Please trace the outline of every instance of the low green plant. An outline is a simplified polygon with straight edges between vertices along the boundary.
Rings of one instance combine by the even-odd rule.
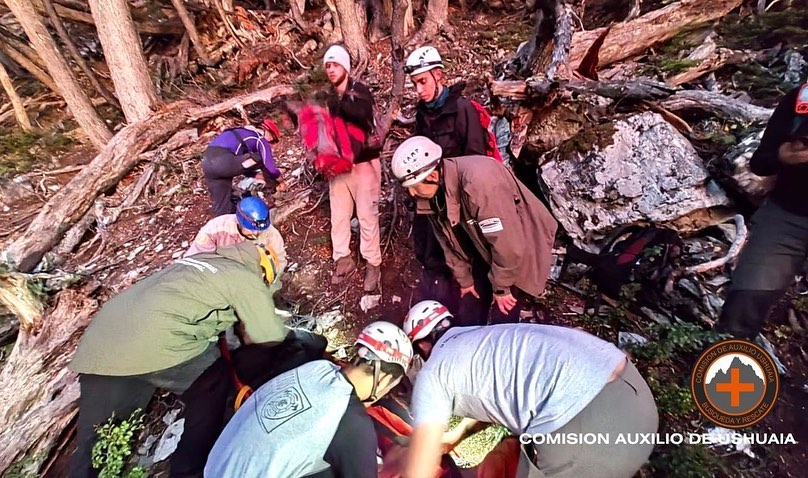
[[[8,468],[3,476],[5,478],[36,478],[38,475],[37,471],[41,465],[44,458],[45,458],[43,454],[34,454],[14,463]]]
[[[717,472],[726,472],[726,465],[704,445],[693,445],[691,446],[674,446],[666,447],[658,453],[651,457],[650,467],[657,476],[684,478],[713,478]]]
[[[712,330],[706,330],[697,324],[685,323],[677,323],[675,324],[655,324],[647,328],[645,332],[651,339],[648,343],[633,345],[630,348],[632,355],[640,359],[644,359],[654,363],[663,362],[682,354],[700,351],[707,345],[715,342],[722,338],[720,334]]]
[[[134,439],[144,427],[142,410],[138,409],[128,418],[117,423],[114,416],[96,429],[98,438],[92,449],[92,467],[99,470],[99,478],[144,478],[148,475],[143,468],[137,466],[127,470],[127,463],[133,452]]]
[[[679,416],[688,414],[694,410],[695,406],[689,386],[683,386],[676,383],[660,383],[654,376],[649,376],[647,380],[648,384],[654,395],[659,412],[665,414]]]

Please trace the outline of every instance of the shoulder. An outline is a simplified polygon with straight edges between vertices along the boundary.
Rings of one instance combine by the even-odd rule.
[[[372,92],[371,91],[368,86],[363,83],[359,81],[354,80],[351,88],[358,92],[370,94]]]

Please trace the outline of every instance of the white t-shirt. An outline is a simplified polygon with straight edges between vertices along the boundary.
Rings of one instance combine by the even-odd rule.
[[[452,415],[503,425],[513,433],[551,433],[566,424],[588,405],[603,388],[620,362],[626,360],[625,354],[612,344],[580,330],[556,326],[528,324],[504,324],[482,327],[459,327],[450,329],[436,344],[431,355],[418,375],[413,394],[411,408],[415,423],[447,424]]]

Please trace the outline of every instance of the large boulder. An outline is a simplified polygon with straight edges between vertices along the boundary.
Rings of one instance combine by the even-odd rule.
[[[689,141],[657,113],[645,112],[582,131],[543,158],[542,177],[549,190],[552,211],[577,245],[595,251],[597,242],[619,226],[641,222],[672,225],[680,230],[694,230],[722,222],[729,214],[730,201],[722,188],[710,178],[703,162]]]

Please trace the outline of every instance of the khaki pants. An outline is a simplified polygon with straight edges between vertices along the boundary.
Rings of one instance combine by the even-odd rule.
[[[370,265],[377,266],[381,263],[379,220],[378,204],[381,191],[381,170],[379,158],[354,165],[351,172],[339,175],[329,181],[329,194],[331,213],[331,236],[333,248],[333,257],[335,261],[343,257],[350,256],[350,243],[351,235],[350,222],[355,208],[360,227],[360,252],[362,256]]]
[[[521,478],[631,478],[647,460],[654,448],[652,444],[615,444],[618,434],[655,434],[658,430],[658,414],[653,396],[647,384],[633,364],[628,362],[622,375],[608,384],[574,419],[552,434],[577,434],[598,433],[609,434],[611,444],[546,444],[532,445],[535,450],[535,462],[529,459],[523,449],[516,477]]]

